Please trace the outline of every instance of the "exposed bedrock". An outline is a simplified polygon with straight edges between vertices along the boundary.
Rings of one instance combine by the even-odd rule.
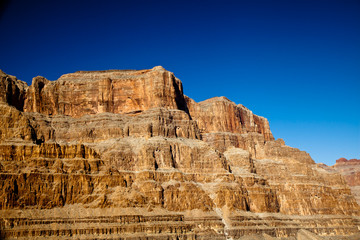
[[[356,199],[358,204],[360,204],[360,159],[350,159],[348,160],[344,158],[339,158],[341,159],[336,160],[336,164],[332,166],[327,166],[324,164],[320,164],[318,165],[330,172],[337,172],[341,174],[346,182],[349,186],[353,195],[354,195]]]
[[[236,104],[224,97],[217,97],[198,103],[183,94],[181,81],[160,66],[147,70],[115,70],[86,72],[82,71],[64,75],[54,82],[41,77],[34,78],[31,86],[0,71],[0,238],[11,239],[25,239],[39,237],[95,239],[100,238],[133,239],[234,239],[253,234],[269,237],[291,237],[300,239],[330,235],[356,236],[359,231],[359,207],[343,177],[338,173],[314,162],[308,153],[285,145],[282,139],[274,140],[267,119],[256,115],[241,104]]]

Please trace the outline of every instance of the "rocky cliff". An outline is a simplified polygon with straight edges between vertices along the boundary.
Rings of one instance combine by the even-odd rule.
[[[0,233],[4,239],[38,237],[95,239],[102,238],[131,239],[237,239],[249,234],[261,234],[268,239],[272,237],[297,237],[304,240],[306,236],[335,235],[353,235],[359,232],[359,207],[344,180],[339,174],[325,170],[316,164],[307,153],[285,145],[282,139],[274,140],[267,119],[256,115],[242,105],[238,105],[223,97],[214,98],[198,103],[183,94],[182,82],[160,66],[149,70],[120,70],[81,72],[64,75],[54,82],[37,76],[30,86],[5,73],[0,73]]]
[[[332,167],[342,175],[349,186],[353,194],[357,200],[358,204],[360,204],[360,159],[352,159],[348,160],[344,158],[339,158],[341,159],[336,160],[336,164]]]

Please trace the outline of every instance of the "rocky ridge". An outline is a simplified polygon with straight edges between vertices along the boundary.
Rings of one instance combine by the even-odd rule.
[[[98,239],[237,239],[252,234],[264,234],[269,237],[289,237],[302,239],[306,236],[354,235],[359,233],[359,207],[342,177],[335,172],[328,171],[316,164],[307,153],[285,145],[282,139],[274,140],[267,119],[256,115],[242,105],[238,105],[223,97],[217,97],[198,103],[183,94],[182,83],[170,72],[160,67],[147,70],[118,70],[86,72],[82,71],[64,75],[54,82],[37,76],[30,85],[0,71],[0,235],[6,239],[25,239],[32,237]]]

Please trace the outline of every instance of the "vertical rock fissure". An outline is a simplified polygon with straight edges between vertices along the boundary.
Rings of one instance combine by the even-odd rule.
[[[224,225],[224,230],[223,228],[224,234],[227,240],[232,240],[234,239],[230,236],[229,232],[231,224],[228,221],[225,216],[222,208],[217,205],[216,197],[217,195],[215,191],[216,187],[217,186],[213,186],[209,188],[204,187],[203,184],[198,184],[208,195],[212,201],[214,205],[214,209],[216,214],[220,217],[222,222]]]
[[[224,214],[222,209],[217,207],[216,203],[214,201],[215,207],[215,211],[220,218],[222,219],[222,223],[224,224],[224,234],[227,240],[233,240],[233,239],[229,234],[230,225],[226,219],[225,220]]]

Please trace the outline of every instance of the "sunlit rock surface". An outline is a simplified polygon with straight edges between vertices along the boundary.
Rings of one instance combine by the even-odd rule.
[[[76,238],[85,239],[243,239],[269,239],[283,237],[295,239],[328,239],[333,236],[356,239],[359,229],[359,207],[341,175],[316,164],[307,153],[285,145],[282,139],[274,140],[267,119],[256,115],[242,105],[237,105],[224,97],[217,97],[198,103],[183,94],[181,81],[160,66],[149,70],[119,70],[67,73],[54,82],[41,77],[34,78],[31,86],[0,71],[0,238],[9,239],[49,238],[58,239]]]
[[[342,175],[349,186],[359,205],[360,203],[360,159],[352,159],[348,160],[344,158],[341,158],[336,161],[336,164],[332,166],[332,168],[339,172]]]

